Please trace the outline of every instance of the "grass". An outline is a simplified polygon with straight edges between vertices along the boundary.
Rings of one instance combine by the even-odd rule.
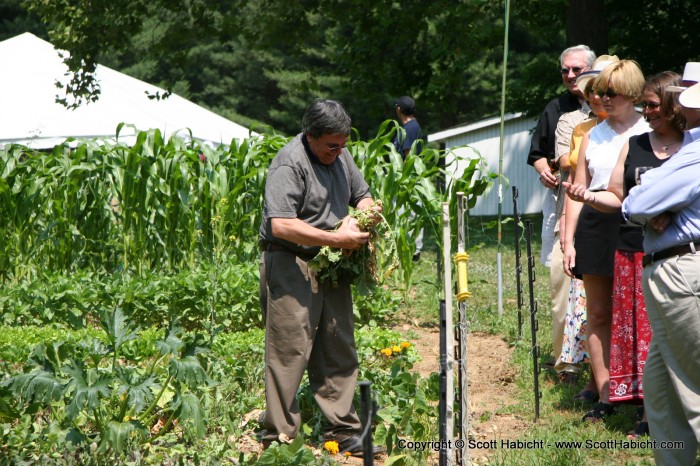
[[[522,314],[522,337],[519,339],[515,258],[514,223],[502,224],[502,241],[500,247],[502,258],[502,271],[503,315],[499,317],[497,299],[497,256],[499,249],[496,220],[491,218],[469,218],[467,239],[469,290],[472,296],[467,300],[467,316],[470,331],[499,335],[514,348],[511,363],[516,369],[517,403],[503,408],[510,413],[532,421],[531,427],[516,435],[512,432],[500,432],[504,439],[541,440],[544,446],[540,448],[494,449],[489,458],[489,464],[508,466],[513,465],[635,465],[654,464],[652,449],[645,448],[627,448],[606,443],[611,440],[626,441],[625,433],[633,428],[637,406],[620,406],[617,413],[604,423],[594,425],[581,423],[581,418],[590,406],[572,400],[572,396],[584,385],[583,380],[577,387],[567,387],[557,383],[554,373],[543,370],[539,373],[540,415],[538,421],[534,422],[534,379],[532,367],[532,348],[525,235],[521,237],[523,299]],[[439,321],[436,261],[438,254],[434,239],[427,235],[425,251],[415,273],[416,281],[411,296],[409,318],[420,325],[437,326]],[[539,307],[535,315],[538,322],[537,341],[540,365],[549,358],[551,350],[551,311],[549,295],[549,270],[539,263],[541,216],[527,216],[522,221],[530,220],[532,226],[531,247],[535,268],[534,297]],[[580,448],[563,448],[554,442],[579,441],[583,442]]]

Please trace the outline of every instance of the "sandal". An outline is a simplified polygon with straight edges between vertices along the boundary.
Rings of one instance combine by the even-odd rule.
[[[601,421],[605,418],[615,413],[615,409],[613,405],[608,403],[598,402],[594,407],[583,416],[582,421],[587,422],[597,422]]]
[[[574,396],[573,399],[576,401],[580,401],[590,403],[594,403],[598,401],[599,397],[597,393],[591,390],[585,389]]]
[[[634,429],[630,431],[626,434],[628,439],[633,440],[638,439],[644,436],[649,436],[649,429],[648,422],[641,421],[636,424]]]

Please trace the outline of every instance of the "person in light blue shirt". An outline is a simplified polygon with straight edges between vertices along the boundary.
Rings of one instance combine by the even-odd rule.
[[[700,439],[700,84],[696,84],[680,94],[679,101],[688,126],[682,148],[662,166],[646,172],[641,177],[641,184],[631,189],[622,206],[623,217],[629,221],[646,225],[645,230],[642,286],[653,336],[645,366],[643,380],[645,397],[644,402],[651,436],[657,442],[654,454],[657,465],[694,465]],[[682,448],[660,448],[665,441],[682,442]]]

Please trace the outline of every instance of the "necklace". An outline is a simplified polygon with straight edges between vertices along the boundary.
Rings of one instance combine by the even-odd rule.
[[[675,146],[674,145],[677,143],[675,142],[671,143],[670,143],[662,146],[665,152],[666,151],[670,148],[669,147]]]
[[[665,144],[664,143],[661,139],[661,137],[653,131],[652,132],[653,138],[656,140],[658,145],[662,148],[664,152],[668,152],[669,149],[675,146],[680,142],[678,141],[672,141]]]

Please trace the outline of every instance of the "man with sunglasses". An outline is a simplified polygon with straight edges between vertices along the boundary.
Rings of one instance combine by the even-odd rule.
[[[358,362],[354,337],[353,309],[350,282],[342,277],[336,286],[318,282],[316,275],[309,270],[308,263],[324,245],[353,251],[368,241],[369,234],[352,226],[348,216],[349,206],[359,209],[375,208],[367,184],[346,147],[351,128],[351,119],[339,101],[317,99],[307,108],[302,121],[303,131],[281,149],[271,163],[266,183],[263,216],[259,237],[262,252],[260,264],[260,299],[266,330],[265,349],[266,410],[263,424],[266,430],[262,435],[263,445],[294,438],[299,432],[301,419],[296,395],[305,370],[315,399],[327,421],[325,439],[337,441],[342,452],[358,455],[362,453],[361,424],[353,404],[353,400],[358,372]],[[341,221],[338,231],[331,231]]]
[[[564,49],[560,57],[560,74],[567,92],[553,99],[545,106],[532,137],[527,163],[533,166],[539,176],[539,181],[546,189],[542,210],[543,214],[541,263],[550,268],[553,247],[559,247],[555,239],[555,228],[558,220],[557,205],[557,198],[559,187],[558,168],[555,162],[555,135],[558,122],[562,114],[578,110],[585,101],[582,91],[578,87],[576,82],[579,75],[593,66],[596,56],[585,44]],[[566,298],[568,294],[570,282],[562,270],[550,271],[550,291],[552,304],[553,344],[552,360],[547,364],[561,375],[562,382],[575,384],[577,376],[568,366],[559,361],[562,346],[564,322],[566,315]],[[561,260],[554,266],[561,268]]]

